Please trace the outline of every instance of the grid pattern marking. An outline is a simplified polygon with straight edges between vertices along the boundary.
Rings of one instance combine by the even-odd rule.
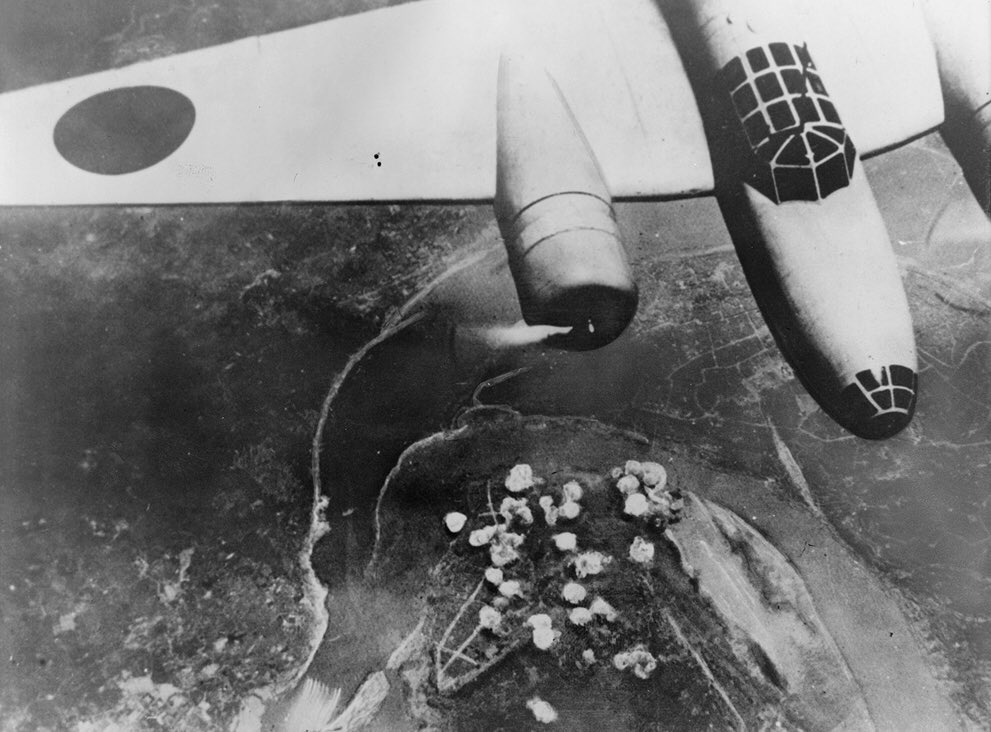
[[[727,92],[753,154],[747,182],[777,203],[796,200],[813,201],[824,199],[837,190],[849,185],[856,160],[856,150],[818,73],[806,46],[777,42],[753,48],[726,64],[718,74],[722,86]]]
[[[881,369],[881,378],[879,382],[870,370],[861,371],[856,376],[857,384],[863,396],[874,408],[876,417],[889,413],[909,414],[912,410],[917,384],[917,376],[913,370],[899,365],[892,365]]]

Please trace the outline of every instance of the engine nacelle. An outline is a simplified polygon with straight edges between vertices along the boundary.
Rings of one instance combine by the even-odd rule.
[[[951,4],[940,0],[927,0],[923,5],[932,40],[936,49],[945,109],[945,121],[941,128],[941,134],[961,168],[975,196],[987,215],[991,217],[991,46],[987,40],[991,26],[991,6],[984,0],[960,0]]]
[[[495,212],[508,254],[524,320],[531,325],[570,327],[571,333],[553,337],[552,344],[576,351],[603,347],[622,333],[637,310],[638,293],[618,231],[610,194],[592,150],[555,82],[541,67],[516,57],[503,56],[500,62],[497,105],[497,182]]]

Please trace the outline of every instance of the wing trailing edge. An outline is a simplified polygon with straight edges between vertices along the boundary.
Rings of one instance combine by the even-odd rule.
[[[697,110],[677,54],[655,7],[649,2],[598,3],[593,0],[480,0],[428,0],[343,18],[6,94],[0,97],[0,204],[149,204],[278,201],[369,201],[490,200],[495,193],[496,83],[499,56],[507,46],[524,47],[542,59],[563,90],[599,158],[611,188],[622,197],[678,196],[711,189],[711,173]],[[195,122],[177,148],[145,168],[108,175],[94,168],[140,140],[126,130],[85,136],[86,120],[75,120],[82,150],[62,155],[52,136],[68,112],[120,88],[161,89],[161,98],[186,99],[195,111]],[[150,124],[148,146],[159,146],[158,131]],[[78,166],[79,158],[96,164]]]
[[[0,205],[174,204],[285,201],[486,201],[494,197],[496,161],[496,82],[499,56],[510,46],[541,57],[566,98],[600,164],[615,199],[674,198],[710,193],[714,182],[699,113],[677,49],[656,5],[648,0],[424,0],[0,95]],[[817,2],[789,2],[788,20],[819,49],[817,60],[863,155],[892,147],[939,124],[942,108],[932,51],[916,4],[897,0]]]

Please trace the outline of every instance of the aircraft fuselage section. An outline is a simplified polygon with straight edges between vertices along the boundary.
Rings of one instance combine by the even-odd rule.
[[[665,11],[694,87],[708,138],[720,207],[752,290],[777,343],[804,385],[826,412],[854,434],[869,438],[890,437],[908,424],[914,411],[917,367],[913,332],[905,294],[881,216],[841,114],[815,64],[815,50],[795,35],[799,19],[788,17],[788,4],[715,0],[694,0]]]

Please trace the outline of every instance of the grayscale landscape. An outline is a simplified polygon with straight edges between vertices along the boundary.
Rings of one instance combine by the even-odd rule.
[[[601,591],[642,603],[617,609],[637,619],[596,641],[602,658],[650,633],[669,656],[668,697],[648,704],[647,681],[580,668],[580,646],[543,656],[508,635],[479,653],[507,653],[506,661],[445,696],[412,670],[431,655],[420,648],[388,668],[388,659],[422,619],[419,641],[428,647],[471,591],[478,574],[463,540],[444,533],[443,516],[466,501],[475,508],[515,463],[531,463],[555,490],[571,475],[588,491],[578,541],[616,553],[632,528],[616,502],[609,470],[633,458],[664,463],[675,489],[726,507],[775,548],[773,563],[796,569],[873,714],[902,722],[885,661],[898,662],[909,684],[944,689],[956,716],[977,729],[991,724],[991,230],[938,137],[930,136],[864,163],[891,237],[910,302],[920,361],[920,395],[914,423],[889,441],[853,438],[822,413],[782,359],[752,297],[714,200],[618,204],[618,217],[640,289],[639,313],[625,335],[596,352],[572,353],[513,342],[511,327],[521,315],[490,206],[269,205],[0,209],[0,730],[206,729],[276,725],[304,672],[349,698],[370,674],[387,669],[391,685],[377,727],[523,728],[536,723],[525,703],[537,694],[592,729],[620,717],[629,727],[690,728],[771,722],[765,708],[781,708],[783,726],[828,727],[847,688],[838,682],[824,707],[788,706],[780,689],[813,678],[817,665],[805,662],[784,683],[724,682],[737,673],[716,612],[701,607],[671,550],[658,563],[648,592],[629,565]],[[285,0],[79,3],[64,12],[54,2],[18,2],[0,9],[0,87],[8,90],[355,12],[369,4]],[[528,558],[532,584],[561,568],[536,552]],[[709,658],[717,680],[709,683],[688,648]],[[324,522],[314,522],[315,495],[322,496]],[[768,704],[736,705],[736,695]]]

